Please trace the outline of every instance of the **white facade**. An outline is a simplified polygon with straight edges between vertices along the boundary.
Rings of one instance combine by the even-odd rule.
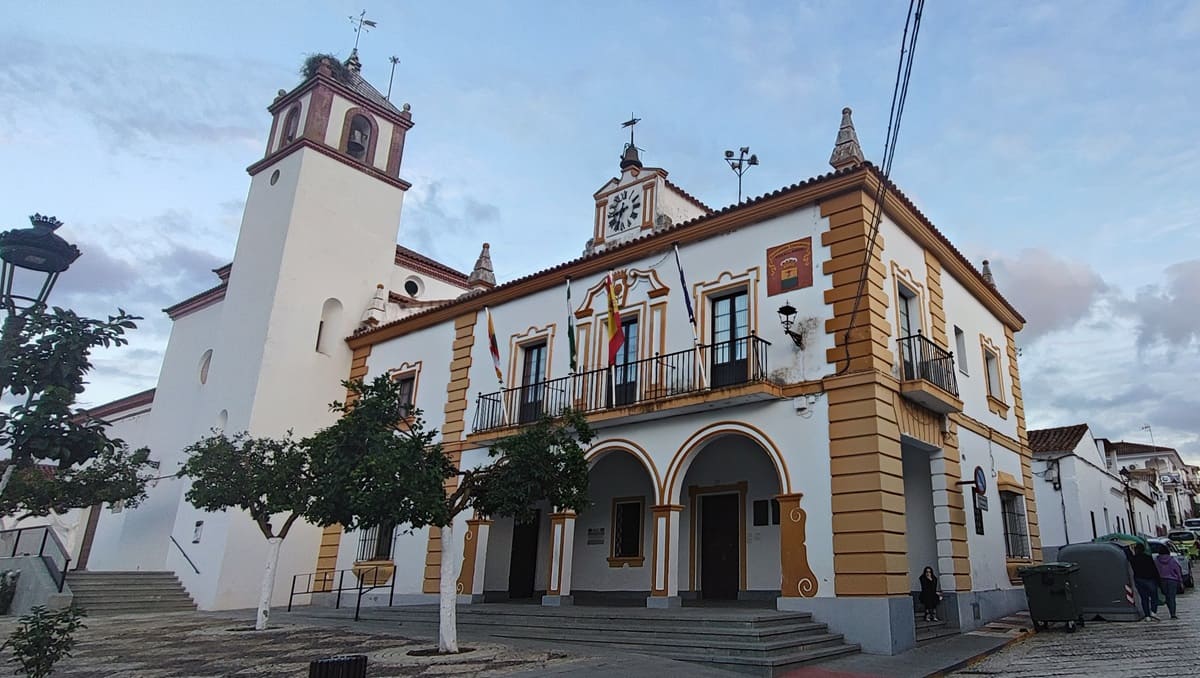
[[[1038,445],[1039,431],[1030,432],[1035,458],[1034,466],[1035,488],[1038,501],[1042,540],[1045,547],[1059,547],[1072,543],[1085,542],[1104,534],[1126,531],[1129,520],[1129,510],[1122,478],[1107,468],[1105,459],[1097,448],[1095,440],[1085,424],[1078,427],[1069,427],[1077,437],[1074,443]]]

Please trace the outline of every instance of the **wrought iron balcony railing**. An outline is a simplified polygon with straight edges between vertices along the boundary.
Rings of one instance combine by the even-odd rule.
[[[900,339],[902,371],[904,381],[921,379],[929,382],[957,398],[958,392],[953,354],[919,333]]]
[[[537,421],[543,414],[555,415],[568,407],[587,414],[648,403],[678,396],[749,383],[766,381],[767,377],[767,341],[754,336],[729,341],[697,346],[689,349],[490,393],[478,396],[473,425],[475,433]]]

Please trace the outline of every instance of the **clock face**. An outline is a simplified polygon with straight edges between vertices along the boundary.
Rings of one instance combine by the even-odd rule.
[[[607,230],[617,233],[622,232],[641,223],[642,209],[641,192],[633,189],[625,189],[614,195],[610,201],[607,213]]]

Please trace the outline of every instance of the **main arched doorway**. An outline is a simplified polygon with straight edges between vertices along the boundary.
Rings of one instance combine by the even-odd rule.
[[[695,436],[677,455],[669,475],[671,501],[681,506],[678,534],[679,546],[678,570],[680,597],[705,601],[756,600],[773,600],[781,593],[780,541],[781,510],[776,497],[789,491],[786,467],[776,447],[760,433],[752,429],[735,425],[717,428]]]

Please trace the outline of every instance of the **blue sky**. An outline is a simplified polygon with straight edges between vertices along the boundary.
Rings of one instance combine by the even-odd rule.
[[[971,260],[991,259],[999,286],[1030,320],[1021,336],[1023,385],[1031,428],[1089,422],[1098,436],[1149,442],[1146,430],[1200,462],[1200,237],[1200,134],[1195,107],[1200,84],[1200,4],[1185,2],[931,2],[927,4],[893,178]],[[365,76],[386,91],[390,55],[400,56],[392,100],[411,103],[416,127],[409,136],[402,175],[412,183],[401,224],[401,243],[467,270],[484,240],[491,242],[498,277],[510,279],[578,255],[591,231],[592,193],[616,172],[624,135],[618,124],[635,111],[644,161],[670,170],[672,180],[715,208],[736,200],[736,178],[721,160],[723,149],[749,145],[763,163],[745,176],[746,194],[757,195],[826,171],[841,107],[850,105],[868,159],[879,159],[906,2],[546,2],[407,2],[367,8],[379,25],[359,46]],[[362,5],[328,1],[251,3],[70,2],[8,5],[0,45],[0,226],[20,226],[34,210],[58,215],[85,254],[63,279],[54,300],[98,316],[119,304],[146,317],[131,346],[102,356],[86,400],[94,405],[153,385],[170,326],[160,309],[213,284],[212,268],[231,260],[248,181],[244,168],[261,157],[270,121],[265,109],[278,89],[294,87],[304,55],[318,51],[347,55],[354,39],[347,18]]]

